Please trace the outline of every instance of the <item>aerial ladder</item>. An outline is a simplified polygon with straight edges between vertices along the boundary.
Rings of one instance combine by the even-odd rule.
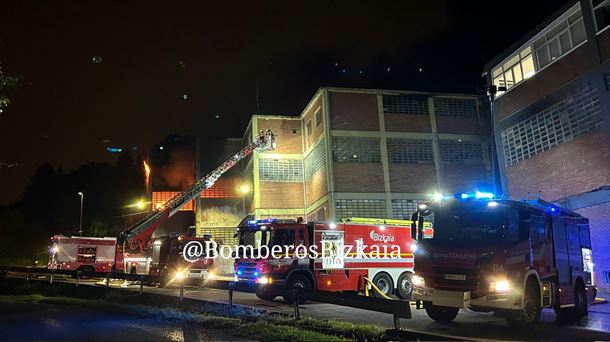
[[[139,249],[139,252],[143,252],[150,242],[153,232],[190,201],[198,197],[204,191],[212,186],[216,180],[241,160],[250,155],[255,151],[263,152],[275,149],[275,137],[270,130],[260,132],[258,137],[250,144],[227,160],[215,169],[198,180],[189,187],[172,198],[159,207],[130,227],[122,231],[119,235],[117,245],[122,245],[124,252],[127,246],[131,250]]]

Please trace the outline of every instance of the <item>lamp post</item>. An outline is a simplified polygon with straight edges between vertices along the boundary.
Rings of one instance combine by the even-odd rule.
[[[82,236],[83,230],[83,206],[84,196],[83,192],[78,192],[78,194],[80,197],[80,220],[79,229],[79,236]]]
[[[248,214],[246,212],[245,199],[246,195],[250,192],[250,186],[246,183],[244,183],[240,185],[238,189],[239,192],[242,196],[242,209],[244,213],[244,216]]]

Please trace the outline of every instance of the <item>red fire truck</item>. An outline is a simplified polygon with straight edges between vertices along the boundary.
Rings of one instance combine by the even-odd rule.
[[[577,213],[540,200],[521,202],[510,200],[493,200],[491,194],[477,193],[473,194],[461,194],[454,199],[434,204],[422,205],[413,216],[414,221],[421,225],[425,217],[433,217],[434,235],[432,239],[420,239],[415,257],[415,269],[413,299],[423,301],[423,306],[431,318],[438,321],[452,321],[461,307],[476,311],[493,312],[506,318],[510,325],[520,327],[533,326],[539,321],[542,308],[552,308],[559,314],[568,317],[579,317],[587,314],[587,305],[593,302],[597,291],[594,285],[593,268],[588,220]]]
[[[95,272],[108,272],[113,267],[116,247],[116,238],[106,237],[101,238],[91,237],[87,237],[55,235],[50,240],[49,250],[50,254],[48,267],[54,269],[58,269],[77,270]]]
[[[252,220],[238,228],[240,246],[252,246],[255,252],[266,246],[269,250],[275,247],[302,246],[305,253],[299,253],[298,248],[288,255],[255,257],[237,254],[235,264],[236,281],[241,281],[319,289],[329,291],[347,291],[356,292],[364,290],[368,285],[364,277],[368,278],[385,295],[395,294],[401,298],[410,298],[413,263],[411,227],[398,220],[356,219],[340,223],[302,223],[301,221],[266,219],[262,220]],[[279,295],[270,289],[257,292],[258,297],[265,300],[272,300]],[[328,250],[344,250],[342,255],[324,253],[323,245]],[[289,295],[284,295],[285,301],[291,302]],[[312,253],[312,246],[317,251],[317,255]],[[374,295],[379,295],[375,290]]]

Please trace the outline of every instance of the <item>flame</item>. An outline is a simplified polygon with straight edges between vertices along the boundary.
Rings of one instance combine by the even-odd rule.
[[[146,160],[143,160],[143,164],[145,176],[145,182],[147,191],[148,191],[150,176],[151,170],[149,165]]]

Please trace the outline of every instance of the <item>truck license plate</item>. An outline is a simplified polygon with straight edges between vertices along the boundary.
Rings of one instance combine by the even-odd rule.
[[[466,276],[465,275],[455,274],[444,274],[444,279],[451,280],[460,280],[462,281],[466,280]]]
[[[206,278],[207,272],[189,272],[189,277],[192,278]]]

